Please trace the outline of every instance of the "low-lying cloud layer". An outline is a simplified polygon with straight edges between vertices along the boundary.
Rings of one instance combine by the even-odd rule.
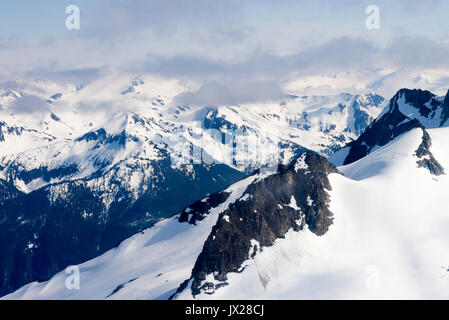
[[[29,114],[37,112],[40,112],[47,109],[47,106],[46,101],[35,95],[24,95],[24,96],[20,98],[13,101],[9,108],[13,113],[18,114]]]
[[[277,83],[273,82],[256,82],[238,81],[233,83],[221,84],[217,82],[207,82],[198,90],[194,92],[185,92],[180,94],[175,97],[175,103],[181,105],[204,106],[229,105],[237,105],[247,103],[256,102],[275,101],[281,99],[285,95]]]

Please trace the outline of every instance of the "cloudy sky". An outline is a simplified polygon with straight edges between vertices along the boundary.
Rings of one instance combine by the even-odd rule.
[[[220,92],[230,90],[243,101],[254,92],[263,92],[268,96],[280,95],[284,84],[297,78],[348,71],[368,72],[384,69],[400,72],[414,70],[440,69],[449,68],[449,1],[437,0],[420,1],[410,0],[397,1],[381,0],[248,0],[244,1],[226,0],[130,0],[126,1],[86,0],[18,0],[2,4],[0,12],[0,81],[10,81],[20,77],[41,77],[64,81],[88,81],[97,77],[111,68],[130,73],[150,73],[168,77],[201,81],[205,85],[196,96],[186,94],[181,97],[194,103]],[[79,6],[81,14],[81,30],[66,30],[66,7],[72,4]],[[380,30],[369,30],[364,26],[367,15],[364,11],[368,5],[377,5],[380,10]],[[248,88],[244,93],[236,92],[243,87]]]

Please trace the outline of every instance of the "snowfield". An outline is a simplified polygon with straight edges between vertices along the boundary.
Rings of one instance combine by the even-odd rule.
[[[290,231],[283,239],[278,239],[273,246],[264,248],[245,263],[246,267],[242,273],[228,273],[228,285],[220,288],[212,295],[197,295],[197,299],[449,299],[449,214],[446,191],[449,187],[448,175],[434,176],[425,168],[418,168],[414,153],[421,142],[422,130],[414,129],[356,162],[338,169],[345,175],[329,174],[332,189],[330,209],[334,214],[334,222],[326,234],[318,237],[307,229],[297,232]],[[249,197],[245,192],[247,186],[258,177],[254,176],[238,182],[229,188],[231,195],[224,204],[212,209],[207,217],[196,226],[177,222],[176,217],[161,221],[154,227],[125,241],[118,247],[97,258],[80,265],[80,290],[69,290],[64,286],[67,276],[63,271],[47,282],[29,284],[4,298],[6,299],[167,299],[187,279],[207,237],[219,214],[232,202]],[[449,168],[449,128],[428,129],[432,142],[431,152],[445,169]],[[192,299],[191,291],[187,289],[178,294],[176,299]]]
[[[289,232],[284,239],[278,239],[274,246],[265,249],[245,264],[249,266],[241,273],[228,274],[230,285],[219,289],[214,295],[195,296],[204,299],[415,299],[447,299],[449,282],[449,253],[447,249],[449,242],[449,213],[447,209],[447,196],[441,191],[449,187],[449,178],[445,175],[436,178],[423,168],[417,168],[413,154],[420,142],[422,130],[416,129],[353,164],[338,169],[347,177],[331,173],[331,209],[335,217],[334,223],[324,236],[319,237],[309,231]],[[449,128],[428,130],[433,141],[432,153],[445,167],[449,167],[448,141]],[[193,298],[187,290],[177,297],[183,299]]]
[[[216,208],[212,208],[204,220],[196,225],[185,223],[179,223],[177,216],[163,220],[152,227],[124,241],[117,247],[98,257],[79,266],[80,274],[80,290],[67,290],[66,285],[67,274],[63,271],[54,276],[50,281],[41,283],[35,282],[27,285],[4,298],[9,299],[124,299],[167,299],[175,293],[180,283],[190,276],[191,269],[220,213],[242,196],[248,185],[259,176],[255,175],[235,183],[224,191],[231,193],[227,200]]]

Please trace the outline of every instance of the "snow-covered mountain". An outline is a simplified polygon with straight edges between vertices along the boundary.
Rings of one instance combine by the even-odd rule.
[[[273,150],[278,150],[281,159],[275,159],[274,163],[288,164],[297,153],[297,146],[301,146],[309,150],[315,151],[323,155],[329,155],[359,136],[366,128],[380,113],[383,107],[383,98],[374,94],[360,95],[341,94],[333,96],[289,96],[277,103],[260,103],[256,105],[228,106],[213,108],[206,113],[203,124],[206,129],[212,128],[219,131],[225,136],[232,136],[233,132],[240,132],[243,139],[250,144],[256,141],[256,145],[263,145],[265,149],[272,152],[243,152],[248,160],[236,158],[237,163],[230,162],[231,157],[224,155],[224,161],[232,166],[237,165],[238,169],[258,168],[274,161],[267,160],[273,158]],[[221,146],[214,143],[205,148],[211,154],[222,154]],[[239,163],[248,163],[246,167],[242,167]]]
[[[449,244],[445,227],[449,222],[444,191],[449,185],[449,178],[445,175],[436,176],[417,164],[423,135],[422,128],[414,128],[354,163],[336,168],[324,158],[308,151],[288,165],[264,171],[240,181],[226,189],[194,203],[172,217],[162,220],[153,227],[135,235],[101,256],[80,265],[80,290],[68,290],[65,285],[68,275],[61,271],[48,282],[28,284],[5,299],[163,299],[242,299],[389,298],[448,298],[448,256],[446,248]],[[449,167],[449,158],[447,137],[449,129],[445,127],[426,130],[432,142],[430,150],[443,168]]]
[[[26,283],[37,279],[46,280],[70,264],[78,264],[101,254],[117,245],[120,241],[170,215],[196,200],[218,191],[260,168],[290,162],[292,158],[308,149],[326,155],[356,138],[382,110],[383,98],[375,94],[296,97],[287,95],[280,101],[254,105],[197,107],[174,104],[175,96],[184,89],[177,83],[150,78],[128,78],[114,73],[84,86],[64,85],[45,80],[24,82],[10,88],[3,88],[0,98],[0,235],[3,245],[0,249],[0,294],[8,293]]]
[[[437,176],[445,172],[439,163],[435,159],[429,149],[431,145],[431,140],[426,129],[436,128],[446,126],[449,115],[449,93],[445,96],[437,96],[430,92],[417,89],[412,90],[408,89],[401,89],[390,101],[389,105],[379,117],[361,134],[359,138],[353,141],[330,157],[330,161],[338,165],[351,163],[360,159],[392,141],[398,136],[415,128],[421,128],[423,132],[422,143],[422,147],[419,151],[420,165],[427,167]]]
[[[69,180],[74,180],[101,175],[123,162],[138,158],[157,160],[164,158],[163,151],[170,155],[173,161],[177,156],[183,160],[171,166],[181,170],[189,167],[190,158],[185,155],[191,153],[194,161],[201,162],[202,158],[211,157],[213,162],[226,164],[240,171],[249,173],[258,168],[275,163],[289,163],[294,156],[308,148],[326,156],[358,137],[383,108],[383,98],[375,94],[361,95],[342,94],[333,96],[311,96],[307,97],[287,96],[281,101],[253,105],[204,107],[181,106],[174,104],[174,97],[181,90],[171,83],[165,84],[170,88],[155,88],[168,95],[156,95],[154,88],[158,80],[150,79],[148,84],[140,78],[133,79],[130,84],[123,79],[112,79],[107,77],[85,87],[65,86],[42,80],[23,84],[23,90],[4,89],[0,101],[0,178],[12,182],[20,190],[27,193],[47,185]],[[121,175],[127,185],[131,185],[130,176]],[[105,92],[105,81],[110,89]],[[148,179],[144,177],[140,180],[146,183]],[[189,143],[192,150],[187,150]]]
[[[79,101],[89,88],[73,89],[66,94],[54,94],[46,101],[32,94],[16,93],[10,98],[11,93],[1,103],[0,141],[2,145],[0,153],[1,178],[12,181],[22,192],[30,192],[51,183],[90,177],[104,172],[121,162],[138,156],[153,160],[162,158],[160,149],[183,157],[186,143],[212,157],[215,162],[226,164],[242,172],[249,172],[269,164],[290,162],[293,156],[307,149],[327,155],[358,137],[382,109],[383,98],[375,94],[359,95],[342,94],[334,96],[314,96],[306,97],[288,96],[282,101],[252,105],[209,107],[176,106],[172,104],[170,97],[144,96],[136,89],[144,80],[133,80],[132,86],[113,99],[114,103],[128,106],[122,110],[108,113],[107,108],[97,110],[97,104],[107,104],[100,95],[96,100]],[[15,113],[17,106],[41,103],[35,115]]]

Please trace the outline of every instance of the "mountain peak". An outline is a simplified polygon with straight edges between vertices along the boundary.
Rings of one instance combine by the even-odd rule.
[[[392,99],[390,103],[390,109],[399,107],[398,103],[403,99],[404,103],[413,107],[417,109],[421,116],[428,117],[432,110],[431,106],[427,105],[436,95],[427,90],[415,89],[409,89],[403,88],[398,91]]]
[[[327,191],[331,189],[327,174],[339,172],[335,166],[330,163],[323,157],[313,152],[305,152],[294,160],[289,166],[280,166],[278,172],[262,179],[257,179],[247,187],[242,197],[220,213],[216,224],[213,228],[194,266],[191,278],[187,280],[180,286],[178,293],[191,289],[191,294],[196,295],[204,293],[209,294],[227,284],[228,273],[241,272],[245,267],[245,261],[251,257],[262,248],[271,246],[276,239],[283,238],[289,230],[299,231],[307,228],[318,236],[325,234],[332,223],[333,215],[329,208],[329,195]],[[202,202],[214,201],[214,206],[217,200],[223,198],[223,193],[205,198]],[[189,213],[195,215],[195,212],[190,212],[196,206],[191,206]]]
[[[443,126],[447,121],[449,117],[449,93],[444,97],[439,97],[427,90],[415,89],[408,89],[402,88],[392,98],[385,112],[378,118],[356,139],[330,157],[330,161],[337,165],[353,163],[380,147],[385,145],[399,136],[415,128],[435,128]]]
[[[402,88],[398,90],[398,91],[395,95],[395,97],[401,97],[401,96],[405,97],[408,101],[412,101],[417,99],[421,99],[424,98],[426,102],[427,101],[436,95],[427,90],[417,89]]]

